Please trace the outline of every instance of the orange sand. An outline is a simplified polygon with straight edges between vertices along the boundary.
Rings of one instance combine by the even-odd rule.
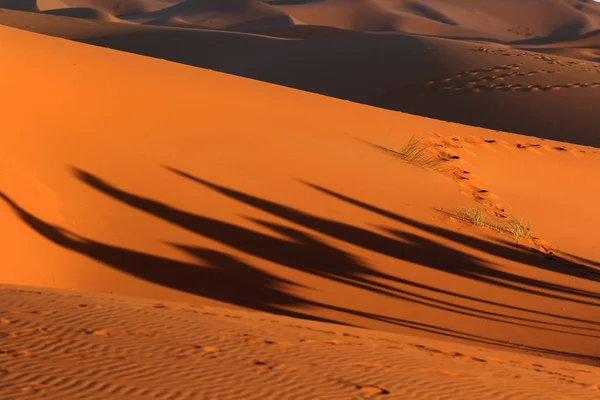
[[[327,38],[289,40],[251,34],[85,20],[0,9],[0,23],[85,43],[0,26],[0,67],[1,119],[0,173],[1,283],[153,298],[150,302],[85,294],[79,301],[45,288],[36,296],[7,285],[0,294],[6,301],[0,335],[8,350],[0,361],[0,372],[9,378],[2,398],[70,397],[69,390],[86,390],[90,398],[172,397],[177,398],[252,398],[292,396],[305,398],[309,387],[324,399],[387,394],[392,398],[456,398],[501,398],[514,392],[517,399],[536,393],[542,398],[596,398],[600,363],[600,249],[598,245],[600,153],[597,148],[575,144],[599,145],[593,99],[598,96],[592,63],[516,50],[507,46],[385,33],[377,35],[330,30]],[[403,44],[411,56],[431,51],[426,63],[410,65],[398,61],[400,88],[386,80],[393,75],[368,74],[359,56],[344,69],[331,65],[294,78],[284,60],[265,65],[246,63],[226,46],[265,51],[257,60],[278,50],[309,62],[308,54],[329,40],[341,49],[355,41],[364,50],[370,37],[378,43]],[[429,107],[457,120],[473,114],[466,107],[498,108],[493,121],[531,133],[553,125],[546,139],[488,130],[371,107],[331,97],[349,98],[394,109]],[[238,10],[267,10],[306,23],[308,11],[354,13],[354,6],[389,10],[391,2],[324,2],[295,7],[239,1]],[[511,235],[460,221],[459,211],[465,207],[479,208],[488,220],[509,225],[513,217],[531,232],[516,243]],[[33,350],[61,340],[80,344],[77,356],[105,366],[102,380],[91,380],[56,343],[42,357]],[[415,136],[431,164],[405,161],[396,153]],[[232,351],[222,361],[189,353],[192,337],[207,338],[200,346]],[[327,351],[298,345],[302,340],[355,342],[357,351],[338,346]],[[181,64],[89,45],[94,43],[151,56],[190,54]],[[217,307],[214,316],[191,316],[180,308],[205,309],[171,302]],[[67,6],[89,7],[117,19],[119,13],[87,2],[62,0]],[[396,341],[401,348],[370,355],[362,349],[382,348],[377,338]],[[196,67],[211,59],[240,77]],[[281,359],[271,360],[279,351],[264,340],[294,344]],[[331,377],[309,367],[314,352],[324,355],[319,367],[331,371]],[[151,36],[184,40],[180,47],[158,45]],[[118,375],[119,368],[149,368],[150,374]],[[45,365],[51,369],[34,385],[28,376]],[[352,363],[383,365],[372,376]],[[190,52],[191,43],[213,43],[205,52]],[[254,313],[250,310],[315,320],[308,322]],[[262,82],[275,82],[332,96],[328,97]],[[157,330],[173,332],[175,336],[137,334]],[[215,371],[215,378],[199,377],[198,369]],[[244,334],[263,340],[246,346]],[[473,364],[485,359],[485,368],[473,373]],[[585,29],[593,29],[596,14],[591,13]],[[103,318],[103,308],[110,308],[111,326]],[[119,353],[135,354],[134,359],[117,359]],[[502,82],[515,87],[487,89]],[[303,327],[317,328],[305,339]],[[149,1],[147,13],[161,11]],[[325,70],[332,79],[315,79]],[[169,309],[151,309],[158,302]]]
[[[203,399],[265,399],[269,398],[336,399],[428,399],[432,398],[475,399],[531,398],[568,400],[572,399],[597,400],[600,370],[596,368],[500,351],[495,351],[426,339],[307,321],[273,315],[178,303],[15,286],[2,286],[0,292],[6,299],[0,328],[9,346],[4,346],[0,366],[3,382],[0,392],[3,398],[55,398],[128,399],[138,398]]]
[[[329,25],[291,25],[288,16],[269,9],[273,15],[255,16],[255,2],[245,8],[239,4],[226,14],[229,21],[237,21],[235,26],[219,25],[221,19],[190,13],[189,21],[200,19],[205,22],[195,28],[185,21],[166,27],[149,25],[148,21],[129,18],[120,23],[106,21],[105,11],[95,16],[105,21],[96,21],[7,10],[0,12],[0,23],[19,28],[241,76],[370,105],[454,122],[586,145],[600,147],[600,119],[595,118],[596,104],[600,94],[600,64],[588,60],[595,60],[598,35],[590,35],[586,29],[581,32],[582,39],[565,41],[573,35],[547,35],[520,40],[504,38],[504,44],[481,42],[482,34],[471,35],[475,40],[453,40],[455,33],[404,29],[407,34],[377,29],[364,20],[371,14],[361,11],[368,2],[346,2],[328,6],[329,2],[316,2],[298,9],[312,12],[320,18],[312,24],[331,20]],[[547,17],[548,29],[556,32],[560,14],[557,10]],[[357,19],[367,25],[354,28],[334,22],[339,18],[351,22]],[[445,27],[466,29],[470,24],[450,25],[434,22]],[[280,7],[296,19],[296,7]],[[527,7],[547,5],[547,1],[529,1]],[[552,7],[536,11],[528,10],[534,15],[552,11]],[[585,60],[566,58],[561,55],[579,56]],[[492,36],[488,40],[501,40],[500,36]],[[584,17],[594,20],[593,13]],[[347,30],[360,29],[374,32]],[[583,13],[571,7],[579,15]]]

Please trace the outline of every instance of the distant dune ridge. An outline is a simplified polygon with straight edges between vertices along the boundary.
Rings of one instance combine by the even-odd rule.
[[[245,0],[156,0],[140,1],[45,0],[22,2],[3,1],[0,6],[8,8],[0,16],[0,23],[36,32],[210,69],[384,108],[471,125],[600,147],[600,119],[593,117],[600,94],[600,50],[600,4],[591,1],[569,0],[532,0],[528,1],[464,0],[441,1],[375,0],[273,1]],[[77,17],[89,20],[62,20],[63,17]],[[20,13],[11,9],[45,14]]]
[[[453,0],[449,1],[335,0],[211,1],[145,0],[0,0],[0,244],[0,399],[60,398],[121,399],[354,398],[428,399],[597,399],[600,392],[600,117],[600,64],[593,61],[598,54],[600,5],[590,1]]]

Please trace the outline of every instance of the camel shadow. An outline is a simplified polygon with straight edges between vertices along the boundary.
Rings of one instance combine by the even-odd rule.
[[[596,338],[600,329],[600,322],[588,320],[505,304],[402,278],[402,271],[382,272],[372,268],[361,259],[322,240],[307,230],[394,258],[503,288],[575,303],[599,305],[600,294],[517,275],[496,268],[481,258],[450,248],[430,239],[393,228],[382,227],[389,235],[321,217],[206,181],[181,171],[169,169],[179,176],[303,228],[252,218],[248,219],[273,232],[274,236],[181,209],[122,190],[85,171],[74,169],[73,173],[83,184],[123,204],[254,257],[309,274],[395,299],[453,313],[498,323]],[[87,238],[45,222],[26,211],[5,194],[0,193],[0,197],[13,208],[22,221],[39,234],[63,248],[86,256],[107,266],[156,284],[241,307],[283,315],[337,323],[342,321],[319,317],[319,308],[444,336],[510,348],[518,346],[499,340],[392,316],[346,308],[303,298],[289,292],[297,284],[265,271],[236,256],[207,248],[167,243],[194,258],[194,262],[185,262],[115,246]],[[422,230],[478,250],[532,266],[566,274],[568,273],[542,257],[523,250],[481,240],[410,219],[314,185],[309,186],[325,194]],[[598,357],[519,345],[520,349],[595,361]],[[484,306],[502,307],[502,312],[486,310],[482,307],[461,305],[456,302],[444,300],[434,294],[441,294]],[[561,322],[549,322],[541,317],[550,317]]]

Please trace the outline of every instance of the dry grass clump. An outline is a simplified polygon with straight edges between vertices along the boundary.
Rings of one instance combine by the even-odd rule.
[[[466,207],[459,210],[455,213],[450,214],[463,222],[476,226],[485,227],[494,230],[495,232],[509,234],[515,239],[515,243],[518,245],[520,238],[529,239],[531,232],[531,225],[523,219],[519,219],[512,216],[508,217],[508,222],[495,216],[489,215],[482,207]]]
[[[444,170],[441,166],[446,161],[432,151],[433,146],[425,142],[424,139],[413,135],[400,149],[396,150],[390,147],[375,144],[367,141],[362,141],[367,144],[401,159],[406,162],[423,168],[434,170]]]
[[[438,156],[433,155],[428,151],[423,139],[417,137],[413,135],[410,140],[401,147],[396,153],[401,159],[411,164],[430,169],[438,169],[442,161]]]

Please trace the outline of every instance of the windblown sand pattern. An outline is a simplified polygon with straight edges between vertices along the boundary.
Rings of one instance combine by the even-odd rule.
[[[0,320],[2,385],[0,395],[4,399],[75,398],[106,399],[218,399],[231,398],[260,399],[305,398],[328,399],[369,398],[420,399],[443,398],[482,399],[528,398],[545,399],[596,399],[599,392],[600,370],[596,368],[468,347],[407,336],[387,334],[329,324],[310,322],[260,313],[252,313],[192,305],[4,285],[0,290],[4,305]]]
[[[600,95],[600,3],[576,0],[0,0],[0,305],[0,399],[337,399],[362,398],[433,399],[599,399],[600,376],[600,119],[597,114]]]

